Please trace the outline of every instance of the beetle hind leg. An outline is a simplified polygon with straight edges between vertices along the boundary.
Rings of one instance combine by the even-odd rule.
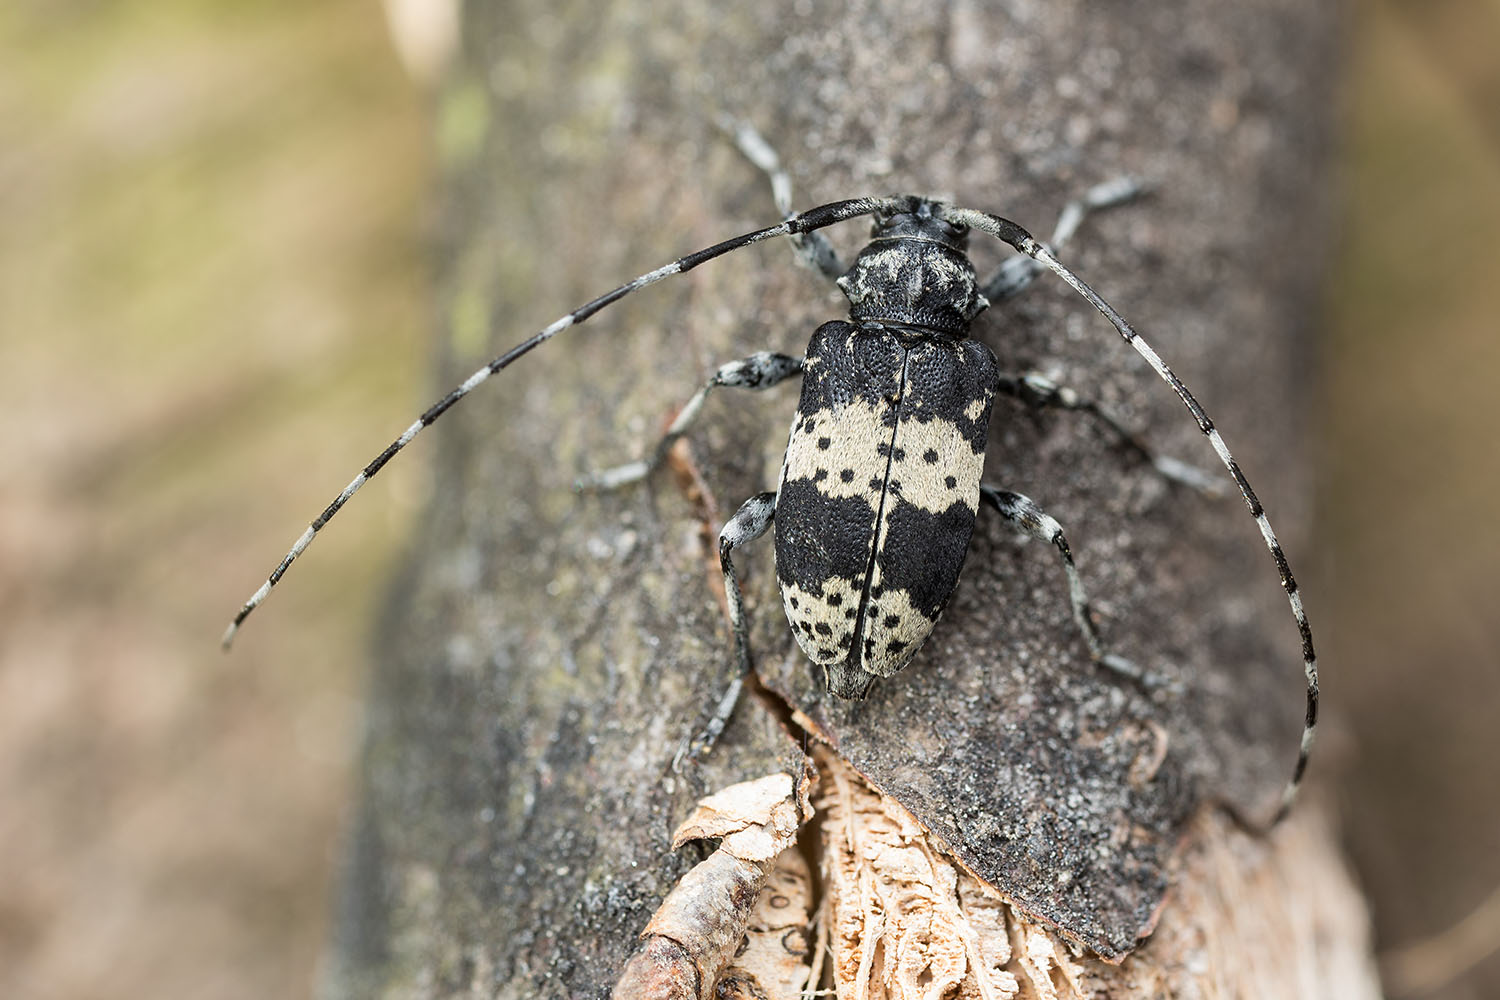
[[[684,759],[700,756],[710,751],[725,728],[737,704],[745,679],[751,669],[747,628],[744,615],[743,598],[731,556],[733,550],[764,535],[773,522],[777,496],[775,492],[764,492],[749,498],[725,525],[720,534],[720,559],[729,613],[735,638],[736,668],[733,678],[717,705],[714,714],[700,734],[684,742],[673,761],[673,770],[679,770]]]
[[[1149,690],[1173,687],[1172,681],[1147,671],[1125,657],[1109,652],[1094,622],[1086,590],[1060,523],[1026,496],[985,485],[981,487],[981,499],[1013,525],[1032,537],[1055,546],[1061,557],[1068,582],[1073,617],[1088,647],[1091,659],[1100,666]]]

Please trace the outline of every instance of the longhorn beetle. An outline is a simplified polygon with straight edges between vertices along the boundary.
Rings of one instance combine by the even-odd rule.
[[[1027,497],[981,483],[989,412],[997,391],[1034,404],[1089,412],[1161,474],[1200,489],[1211,489],[1202,472],[1153,453],[1097,405],[1037,374],[1003,374],[988,346],[968,338],[970,323],[989,304],[1019,292],[1044,269],[1052,271],[1097,309],[1182,400],[1241,493],[1275,562],[1301,641],[1306,683],[1306,714],[1298,758],[1273,823],[1288,812],[1304,774],[1317,726],[1318,676],[1310,625],[1283,550],[1255,493],[1211,420],[1184,384],[1117,311],[1018,224],[998,216],[915,195],[855,198],[792,212],[789,180],[772,149],[749,126],[728,124],[742,152],[770,176],[781,223],[732,238],[647,272],[568,313],[479,369],[425,412],[366,466],[308,527],[225,630],[224,647],[323,527],[397,452],[471,391],[532,349],[633,292],[754,243],[786,235],[800,260],[835,281],[850,302],[849,319],[826,322],[815,331],[803,358],[765,351],[720,367],[681,411],[648,459],[593,475],[579,486],[613,489],[645,478],[692,422],[715,386],[764,390],[800,373],[804,382],[776,490],[746,500],[720,533],[720,556],[740,670],[697,746],[711,745],[727,721],[751,667],[742,599],[730,554],[775,524],[776,569],[784,608],[802,651],[823,669],[826,688],[839,699],[862,699],[875,681],[903,669],[928,637],[955,587],[979,507],[984,503],[1022,531],[1057,547],[1067,576],[1074,618],[1095,663],[1141,682],[1152,680],[1131,662],[1107,651],[1092,621],[1087,597],[1060,524]],[[1122,179],[1097,187],[1062,213],[1051,245],[1064,243],[1087,211],[1133,197],[1139,186]],[[982,284],[965,251],[970,230],[992,235],[1026,256],[1010,259]],[[871,240],[847,269],[821,231],[825,227],[864,216],[873,217]]]

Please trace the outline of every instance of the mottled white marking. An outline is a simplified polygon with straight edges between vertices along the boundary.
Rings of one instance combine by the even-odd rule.
[[[855,619],[849,612],[857,613],[863,581],[839,577],[832,577],[824,582],[820,595],[805,591],[795,584],[783,584],[781,590],[784,610],[798,644],[812,661],[819,664],[839,663],[846,659],[851,648]],[[820,623],[827,628],[827,634],[817,631]],[[811,629],[811,633],[799,626],[805,622]]]
[[[973,288],[974,280],[972,269],[964,266],[960,259],[941,254],[931,254],[926,261],[926,270],[931,278],[943,288],[957,286],[966,293]]]
[[[806,415],[794,426],[789,440],[782,480],[810,479],[820,492],[834,498],[865,497],[873,510],[878,509],[880,490],[869,488],[870,479],[884,479],[887,461],[879,449],[890,441],[892,431],[881,423],[882,409],[856,401],[833,410],[822,410]],[[819,441],[828,440],[829,448],[820,448]],[[843,474],[847,470],[851,475],[846,479]],[[810,422],[813,430],[805,430]]]
[[[879,569],[877,565],[870,599],[867,604],[863,628],[864,641],[859,652],[863,669],[877,676],[886,677],[898,672],[909,662],[934,629],[936,622],[914,607],[907,592],[901,589],[883,588],[878,599],[872,595],[879,582]]]
[[[884,271],[884,280],[894,283],[898,278],[902,265],[907,262],[909,254],[898,246],[863,255],[860,259],[859,266],[868,274],[878,269]],[[916,290],[920,293],[920,285]]]
[[[980,479],[983,471],[984,455],[976,453],[953,422],[935,416],[924,422],[907,417],[898,426],[892,457],[890,479],[900,484],[898,496],[922,510],[935,514],[943,513],[956,502],[962,502],[973,511],[978,511]],[[935,456],[935,461],[927,461],[929,453]]]
[[[771,494],[759,494],[747,500],[721,532],[720,540],[731,548],[736,548],[764,533],[774,512],[774,502],[767,499]]]

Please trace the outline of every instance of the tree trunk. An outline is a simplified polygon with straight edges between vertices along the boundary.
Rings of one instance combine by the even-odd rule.
[[[1139,690],[1093,667],[1074,629],[1054,553],[981,516],[957,595],[919,658],[860,703],[833,702],[790,638],[775,592],[770,545],[749,546],[740,558],[759,679],[712,754],[674,773],[672,757],[705,720],[734,670],[719,584],[716,531],[744,498],[774,485],[796,389],[712,396],[691,442],[650,482],[604,495],[574,495],[577,475],[638,457],[716,365],[768,348],[798,355],[818,323],[844,314],[839,295],[773,240],[635,294],[505,370],[432,431],[438,485],[414,557],[382,623],[365,774],[331,983],[339,995],[593,996],[608,991],[661,899],[708,848],[669,851],[671,832],[703,794],[779,771],[802,777],[809,729],[837,748],[820,769],[819,817],[854,807],[827,789],[866,782],[888,797],[902,843],[929,836],[943,862],[1010,906],[1015,961],[1065,996],[1215,983],[1277,996],[1370,995],[1363,917],[1315,804],[1266,846],[1211,815],[1216,802],[1247,816],[1268,816],[1295,754],[1303,686],[1292,626],[1256,529],[1241,507],[1168,486],[1078,416],[997,403],[985,479],[1033,497],[1064,523],[1112,647],[1180,684],[1170,695]],[[470,4],[461,57],[437,109],[446,189],[439,255],[445,386],[580,303],[685,253],[776,220],[765,180],[715,127],[722,114],[755,123],[791,169],[797,208],[864,194],[928,193],[1008,216],[1044,237],[1067,199],[1121,172],[1147,178],[1154,196],[1090,219],[1063,257],[1136,325],[1199,394],[1260,490],[1293,558],[1309,550],[1303,378],[1321,238],[1329,105],[1330,11],[1289,0],[1208,5],[855,4],[835,18],[813,5]],[[1209,467],[1215,459],[1178,402],[1102,319],[1058,282],[1044,280],[975,324],[1007,371],[1042,370],[1113,410],[1163,452]],[[836,844],[803,839],[836,898]],[[847,259],[863,241],[863,222],[828,231]],[[971,250],[982,272],[1003,255],[976,235]],[[834,912],[834,967],[852,953]],[[841,759],[860,777],[832,781]],[[1058,959],[1035,965],[1044,939]]]

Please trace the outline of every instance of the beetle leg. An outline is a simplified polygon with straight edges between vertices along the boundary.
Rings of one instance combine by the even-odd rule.
[[[1094,211],[1111,207],[1133,200],[1148,189],[1140,179],[1127,176],[1121,176],[1090,188],[1082,197],[1069,202],[1062,211],[1047,245],[1055,250],[1061,247],[1072,237],[1083,220]],[[982,293],[992,304],[1018,294],[1046,269],[1045,265],[1028,256],[1007,258],[982,284]]]
[[[750,162],[768,175],[776,208],[784,219],[793,216],[790,178],[774,148],[748,123],[724,115],[718,123],[733,140],[740,151]],[[814,231],[790,236],[789,241],[799,264],[821,273],[832,281],[844,274],[848,269],[823,233]]]
[[[673,770],[679,770],[683,759],[697,757],[710,751],[727,724],[737,703],[745,678],[751,667],[742,595],[731,557],[733,550],[762,536],[769,528],[774,517],[777,493],[765,492],[749,498],[725,525],[720,534],[720,560],[731,622],[734,631],[737,667],[734,677],[718,704],[714,714],[702,732],[690,741],[685,741],[673,761]]]
[[[1086,642],[1092,659],[1099,665],[1148,689],[1171,686],[1171,681],[1146,671],[1128,659],[1108,651],[1094,624],[1086,590],[1077,568],[1061,525],[1030,499],[1020,494],[981,485],[981,499],[1012,524],[1032,537],[1054,545],[1060,553],[1068,581],[1073,617]]]
[[[1092,417],[1116,438],[1117,443],[1151,466],[1163,478],[1189,487],[1205,495],[1216,498],[1225,495],[1220,477],[1170,456],[1158,454],[1109,411],[1093,400],[1082,397],[1075,391],[1054,381],[1038,372],[1029,372],[1022,374],[1000,374],[997,390],[1036,408],[1052,407],[1085,413]]]
[[[684,405],[664,435],[657,443],[648,458],[581,477],[574,485],[577,490],[612,490],[642,480],[660,466],[673,444],[684,435],[699,414],[708,395],[715,387],[722,386],[758,390],[770,388],[802,372],[803,358],[772,352],[760,352],[745,359],[721,366],[702,388]]]

